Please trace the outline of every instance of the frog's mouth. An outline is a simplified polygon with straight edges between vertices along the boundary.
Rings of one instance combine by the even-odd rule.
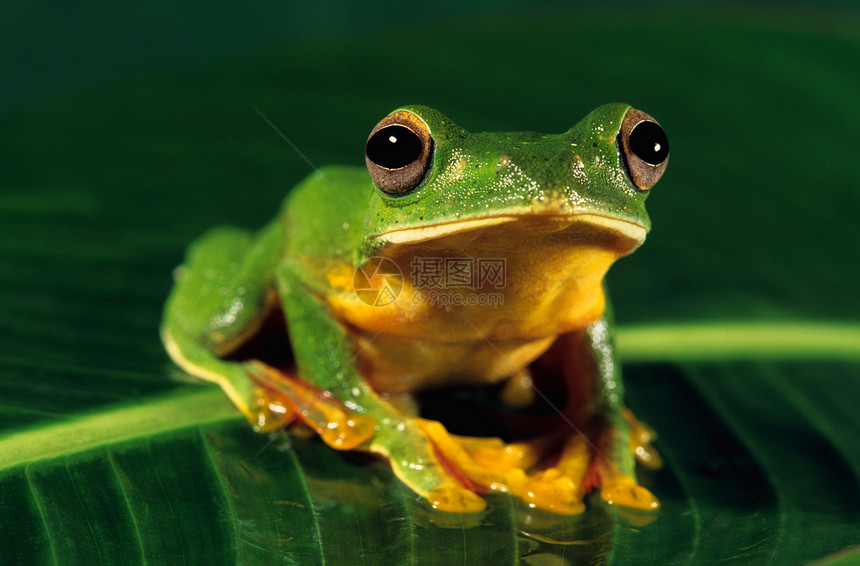
[[[617,218],[591,213],[579,213],[562,215],[505,215],[459,220],[427,226],[390,230],[375,237],[389,244],[415,244],[435,240],[450,235],[483,229],[517,221],[529,221],[532,227],[537,231],[553,232],[563,230],[575,224],[587,225],[599,231],[615,235],[622,240],[627,240],[631,250],[636,248],[643,242],[647,233],[647,228],[637,223]]]

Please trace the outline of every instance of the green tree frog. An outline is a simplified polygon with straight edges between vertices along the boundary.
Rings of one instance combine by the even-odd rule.
[[[643,201],[666,168],[669,142],[655,119],[622,103],[598,107],[565,133],[470,133],[433,108],[411,105],[392,112],[374,127],[366,143],[366,168],[328,167],[316,171],[289,193],[277,218],[256,233],[225,227],[213,229],[191,245],[166,305],[161,332],[168,354],[186,372],[218,384],[258,431],[274,431],[294,422],[311,429],[333,449],[366,451],[387,458],[397,478],[438,510],[466,513],[482,510],[489,492],[507,492],[530,506],[568,514],[583,511],[585,494],[597,490],[608,503],[640,509],[656,509],[659,501],[635,480],[635,460],[653,464],[658,457],[649,444],[650,432],[625,409],[619,366],[614,355],[603,281],[610,264],[641,245],[651,225]],[[444,387],[498,389],[500,405],[511,405],[512,415],[542,400],[557,411],[556,419],[533,420],[551,424],[519,439],[454,435],[440,421],[421,416],[415,394]]]

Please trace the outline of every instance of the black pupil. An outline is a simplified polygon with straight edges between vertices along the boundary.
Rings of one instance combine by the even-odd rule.
[[[378,166],[388,169],[398,169],[408,165],[420,157],[422,153],[422,145],[418,136],[408,128],[400,125],[390,125],[379,130],[369,139],[366,148],[366,153],[369,159]]]
[[[667,136],[661,127],[654,122],[644,121],[635,126],[630,134],[628,143],[631,151],[644,162],[656,166],[664,162],[668,156],[669,149]]]

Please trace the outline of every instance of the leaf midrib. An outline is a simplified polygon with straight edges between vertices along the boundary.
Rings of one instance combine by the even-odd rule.
[[[860,323],[828,321],[772,321],[760,322],[709,323],[705,322],[638,325],[625,326],[617,331],[616,340],[621,359],[625,362],[664,361],[711,361],[769,359],[778,360],[818,359],[841,360],[860,360]]]
[[[615,338],[623,362],[675,361],[707,361],[737,359],[827,359],[860,360],[860,323],[828,322],[795,322],[683,323],[640,325],[619,328]],[[187,428],[242,418],[217,387],[209,386],[175,392],[133,405],[116,406],[102,411],[43,425],[12,434],[0,440],[0,472],[26,463],[60,457],[116,443]]]
[[[124,405],[54,423],[44,425],[14,433],[0,440],[0,472],[30,462],[57,458],[116,443],[201,425],[242,418],[218,388],[202,386],[199,390],[187,389],[132,405]]]

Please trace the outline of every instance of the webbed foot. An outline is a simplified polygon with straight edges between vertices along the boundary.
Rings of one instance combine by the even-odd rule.
[[[412,419],[385,412],[388,407],[375,411],[381,418],[355,413],[335,397],[285,373],[259,362],[248,362],[248,373],[257,387],[254,393],[256,398],[248,417],[258,431],[274,431],[296,423],[310,427],[327,445],[339,450],[363,450],[381,455],[390,461],[394,473],[401,481],[427,500],[436,509],[456,513],[471,513],[483,510],[486,506],[484,499],[450,473],[444,464],[438,460],[429,443]]]
[[[619,442],[625,435],[607,426],[594,440],[578,433],[562,441],[560,452],[558,435],[552,435],[521,443],[505,443],[499,439],[461,437],[449,434],[442,424],[435,421],[416,419],[422,430],[432,442],[440,458],[463,485],[479,493],[506,492],[521,499],[530,506],[562,514],[575,514],[584,511],[583,499],[591,491],[599,489],[603,500],[609,504],[640,510],[656,510],[660,503],[646,488],[639,486],[633,476],[625,472],[618,462]],[[647,454],[646,464],[659,464],[659,457],[649,442],[653,433],[636,421],[629,412],[625,415],[635,433],[631,435],[629,452],[620,456],[629,459],[632,454]],[[541,467],[550,459],[555,459],[551,467]]]
[[[259,362],[249,362],[250,376],[257,386],[256,401],[252,408],[252,415],[248,417],[257,431],[273,431],[297,421],[311,428],[331,447],[343,450],[351,450],[364,444],[375,434],[376,422],[372,417],[360,415],[349,409],[333,396],[327,392],[319,390],[278,370]]]
[[[556,441],[548,437],[522,443],[505,443],[499,439],[462,437],[449,434],[440,422],[418,419],[421,428],[432,442],[440,457],[464,485],[479,493],[500,492],[508,493],[524,501],[529,505],[562,514],[575,514],[584,510],[583,498],[585,489],[583,481],[588,462],[587,454],[581,466],[581,473],[571,473],[572,460],[559,467],[533,471],[542,461],[548,448]]]
[[[631,454],[640,465],[646,468],[655,469],[662,466],[662,461],[658,453],[650,443],[657,437],[651,428],[637,420],[629,409],[624,408],[621,412],[622,421],[625,426],[621,430],[610,427],[606,428],[598,440],[599,444],[592,467],[592,475],[595,486],[599,488],[602,500],[609,504],[636,510],[651,511],[658,509],[660,505],[658,499],[647,489],[639,485],[633,475]]]

